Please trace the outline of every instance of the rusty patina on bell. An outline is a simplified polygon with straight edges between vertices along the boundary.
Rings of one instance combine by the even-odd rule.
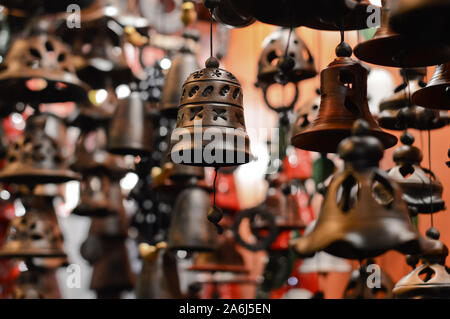
[[[180,193],[176,199],[172,214],[170,226],[168,233],[168,247],[172,250],[201,251],[207,251],[214,250],[217,245],[217,234],[212,224],[206,218],[209,210],[211,206],[209,194],[201,188],[196,186],[191,186]]]
[[[403,191],[402,197],[409,207],[412,214],[423,213],[434,213],[445,209],[445,203],[442,197],[443,187],[441,183],[431,171],[420,166],[423,157],[421,151],[416,147],[411,145],[414,143],[414,137],[408,133],[404,133],[401,138],[403,145],[398,148],[394,151],[393,159],[396,164],[388,173],[389,177],[397,182],[401,187]]]
[[[423,263],[397,282],[393,290],[394,297],[400,299],[446,299],[450,298],[450,273],[449,269],[445,264],[446,257],[448,256],[448,249],[446,245],[440,241],[434,240],[433,248],[426,251],[421,257]]]
[[[296,239],[292,243],[293,248],[302,256],[309,256],[318,251],[323,250],[335,256],[350,259],[362,259],[377,256],[392,249],[405,253],[417,253],[421,251],[423,242],[411,223],[409,218],[407,204],[401,199],[402,193],[400,187],[378,168],[379,162],[383,155],[382,145],[376,138],[369,136],[369,125],[362,120],[358,120],[354,125],[353,136],[343,141],[339,146],[340,157],[346,162],[343,170],[336,174],[330,184],[315,228],[309,235]]]
[[[139,246],[140,255],[143,260],[141,272],[136,283],[136,299],[178,299],[182,298],[178,275],[177,262],[175,257],[170,250],[166,249],[167,245],[164,243],[159,243],[155,246],[151,246],[142,242]]]
[[[21,257],[66,257],[63,247],[63,237],[58,224],[57,217],[55,213],[51,199],[44,197],[39,197],[32,195],[28,195],[22,198],[22,202],[25,208],[26,212],[23,216],[14,218],[9,226],[7,233],[7,237],[0,251],[0,257],[20,258]]]
[[[73,180],[80,179],[80,176],[67,168],[66,163],[64,143],[65,131],[65,126],[61,119],[49,113],[41,113],[43,114],[33,115],[27,119],[24,134],[13,144],[9,148],[6,160],[6,165],[0,172],[0,180],[6,183],[29,184],[33,185],[47,183],[61,183]]]
[[[210,273],[219,272],[244,273],[249,273],[249,269],[245,265],[243,258],[236,248],[236,245],[229,231],[222,239],[217,248],[217,249],[211,252],[199,252],[194,258],[194,262],[192,266],[187,269],[191,271],[206,272],[212,272]]]
[[[60,299],[61,295],[55,270],[42,268],[27,264],[28,270],[24,272],[21,272],[17,279],[15,286],[11,295],[11,299]]]
[[[245,129],[242,87],[233,74],[219,67],[219,61],[211,56],[205,63],[206,68],[192,73],[183,85],[177,119],[177,125],[171,136],[171,147],[170,156],[172,161],[179,164],[202,166],[233,166],[248,163],[252,158],[249,148],[250,141]]]
[[[189,76],[191,74],[200,68],[195,55],[188,47],[184,47],[173,57],[171,66],[167,74],[164,86],[162,92],[162,96],[160,104],[161,106],[161,113],[171,118],[176,118],[181,96],[183,83]]]
[[[109,130],[107,148],[108,151],[115,154],[125,155],[144,156],[149,154],[152,150],[152,124],[145,107],[144,101],[142,100],[139,92],[133,92],[125,99],[119,100],[116,110],[109,125]]]
[[[374,260],[369,259],[358,269],[354,270],[344,291],[343,298],[346,299],[392,299],[393,297],[392,290],[394,286],[394,283],[390,276],[384,271],[380,268],[380,287],[369,287],[367,283],[370,281],[368,278],[373,271],[368,268],[371,264],[375,264]]]
[[[450,108],[450,62],[446,62],[448,63],[441,64],[437,66],[432,78],[425,88],[424,88],[413,93],[412,99],[413,103],[428,108],[436,109],[449,110]]]
[[[267,36],[264,40],[262,46],[263,48],[259,58],[258,64],[257,85],[265,90],[267,86],[276,82],[276,76],[280,71],[277,65],[278,60],[286,53],[286,47],[289,46],[288,56],[293,59],[294,65],[290,70],[284,73],[287,82],[291,82],[295,83],[316,76],[317,72],[314,64],[314,60],[309,50],[304,42],[293,29],[290,35],[290,29],[284,28],[279,28]]]
[[[88,89],[87,85],[80,81],[76,75],[69,49],[61,42],[54,37],[45,35],[39,35],[26,38],[19,38],[12,45],[7,55],[0,71],[0,93],[9,101],[15,102],[18,101],[35,105],[42,103],[49,103],[84,100],[88,97],[86,93]]]
[[[423,37],[419,37],[421,34],[405,35],[401,35],[391,30],[389,26],[390,10],[391,1],[386,1],[382,8],[382,15],[381,26],[377,30],[373,38],[357,45],[354,50],[355,56],[364,61],[374,64],[391,67],[419,67],[435,65],[450,60],[450,47]]]
[[[367,95],[367,78],[368,72],[361,64],[350,58],[351,52],[349,48],[344,53],[342,47],[345,49],[345,43],[343,43],[337,49],[338,57],[321,72],[321,86],[320,90],[321,98],[319,113],[312,125],[293,136],[291,140],[292,145],[301,149],[324,153],[335,153],[338,145],[342,140],[350,136],[353,122],[358,119],[364,119],[369,125],[370,135],[377,137],[382,143],[385,148],[389,148],[395,145],[397,141],[396,137],[388,133],[381,130],[369,110]]]

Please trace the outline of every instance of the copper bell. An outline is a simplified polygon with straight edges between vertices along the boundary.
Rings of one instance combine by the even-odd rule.
[[[220,272],[243,273],[249,273],[249,269],[245,265],[243,258],[236,248],[236,245],[231,235],[228,232],[222,239],[217,248],[217,249],[211,252],[199,252],[194,258],[194,264],[187,269],[191,271],[208,272]]]
[[[357,119],[364,119],[369,125],[370,134],[378,138],[386,149],[395,145],[397,141],[396,137],[388,133],[381,130],[369,111],[367,96],[367,78],[368,72],[361,64],[350,58],[351,52],[351,48],[346,48],[344,41],[337,49],[338,56],[326,69],[321,72],[321,89],[320,87],[321,101],[318,115],[311,126],[293,136],[291,140],[292,145],[302,149],[324,153],[335,153],[340,142],[351,134],[352,124]]]
[[[161,112],[168,117],[175,118],[177,113],[184,81],[188,78],[191,73],[194,72],[200,68],[195,55],[189,48],[185,46],[173,57],[171,66],[167,74],[164,86],[162,92],[162,96],[160,104],[161,106]]]
[[[213,226],[206,218],[208,212],[211,206],[209,194],[201,188],[196,186],[191,186],[183,191],[177,196],[172,213],[170,225],[168,233],[168,247],[172,250],[201,251],[206,251],[215,249],[217,244],[217,235]]]
[[[421,255],[422,264],[417,267],[410,273],[398,281],[393,289],[394,297],[398,299],[446,299],[450,298],[450,273],[449,269],[445,264],[446,257],[448,256],[448,248],[443,242],[439,241],[439,232],[432,228],[427,231],[427,235],[433,240],[433,246]],[[430,230],[434,231],[432,236],[430,236]]]
[[[438,43],[420,38],[418,34],[410,35],[401,35],[391,30],[389,26],[390,10],[391,5],[394,1],[385,0],[381,12],[382,16],[381,25],[377,30],[373,38],[357,45],[354,50],[355,56],[366,62],[389,67],[420,67],[434,65],[441,63],[450,59],[450,47],[443,47],[442,43]]]
[[[370,288],[367,283],[368,281],[368,277],[372,272],[368,270],[368,266],[375,263],[374,261],[369,259],[358,269],[353,271],[351,275],[350,279],[344,291],[343,299],[392,299],[393,296],[392,291],[394,284],[393,280],[391,278],[386,272],[381,269],[380,275],[380,287],[376,287]]]
[[[449,29],[450,25],[448,18],[450,14],[450,2],[447,0],[417,0],[413,1],[407,0],[397,0],[392,2],[392,15],[389,22],[391,27],[398,32],[405,34],[413,34],[422,33],[428,37],[434,37],[440,41],[444,41],[448,44],[450,39],[443,31]]]
[[[140,93],[136,92],[132,92],[127,99],[119,100],[119,103],[109,125],[109,132],[107,150],[112,153],[124,155],[130,154],[135,156],[138,155],[142,156],[147,155],[151,152],[152,142],[152,131],[151,122],[146,112],[146,108],[144,102],[141,98]]]
[[[297,253],[303,256],[309,256],[318,251],[323,250],[335,256],[350,259],[362,259],[376,256],[392,249],[405,253],[412,253],[421,251],[422,239],[415,230],[409,219],[407,206],[401,197],[401,188],[377,167],[383,155],[382,145],[376,138],[369,136],[370,126],[360,119],[354,123],[353,136],[344,140],[339,146],[339,154],[345,163],[344,169],[336,174],[329,186],[314,230],[307,236],[294,240],[292,244]]]
[[[276,80],[276,76],[280,71],[277,65],[277,61],[285,54],[286,48],[289,44],[289,51],[287,54],[293,59],[295,63],[293,68],[284,74],[286,81],[295,83],[316,76],[317,72],[314,64],[314,60],[309,50],[304,42],[293,29],[291,33],[289,28],[279,28],[267,36],[262,43],[263,49],[260,55],[258,63],[258,80],[257,85],[264,89],[269,85],[277,82]]]
[[[136,299],[181,299],[182,297],[179,284],[178,272],[176,259],[170,250],[166,249],[167,245],[163,242],[153,246],[143,243],[139,245],[140,254],[143,260],[141,272],[136,284]]]
[[[21,199],[26,211],[25,215],[13,219],[10,224],[7,232],[8,234],[3,246],[0,250],[0,257],[18,258],[37,257],[66,257],[63,247],[63,237],[58,224],[57,217],[55,213],[51,199],[32,195],[27,195]]]
[[[74,67],[72,63],[70,51],[66,46],[54,37],[45,35],[39,35],[26,38],[21,38],[16,40],[11,47],[2,66],[0,73],[0,93],[6,98],[11,101],[18,101],[35,105],[41,103],[48,103],[72,101],[78,101],[86,99],[87,86],[79,80],[75,73]]]
[[[172,134],[170,156],[172,161],[180,164],[204,166],[233,166],[248,163],[251,159],[249,138],[245,130],[242,89],[237,79],[230,72],[219,68],[219,61],[211,56],[205,63],[206,68],[192,73],[183,85],[177,119],[177,125]]]
[[[407,204],[412,214],[423,213],[434,213],[445,209],[445,203],[442,198],[443,186],[433,173],[427,169],[421,167],[420,164],[423,158],[421,150],[412,145],[414,142],[414,137],[408,133],[404,133],[401,138],[402,145],[394,151],[393,159],[396,164],[388,173],[389,177],[397,182],[401,187],[403,191],[403,198]]]
[[[30,269],[19,274],[15,286],[11,295],[11,299],[61,299],[61,295],[56,274],[56,270],[52,269],[48,269],[27,265]]]
[[[27,119],[24,133],[15,143],[11,145],[8,151],[5,167],[0,172],[0,180],[6,183],[29,184],[33,185],[47,183],[61,183],[80,178],[79,175],[73,172],[66,167],[66,160],[62,151],[63,146],[61,140],[65,135],[65,127],[61,119],[48,113],[41,113],[43,114],[33,115]]]
[[[449,110],[450,108],[450,62],[446,62],[448,63],[441,64],[437,66],[434,73],[432,78],[425,88],[424,88],[413,93],[412,99],[413,103],[428,108],[436,109]]]

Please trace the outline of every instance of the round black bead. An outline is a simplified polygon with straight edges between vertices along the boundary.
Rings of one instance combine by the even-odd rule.
[[[217,58],[213,57],[209,57],[206,61],[205,64],[206,68],[218,68],[219,66],[219,62]]]
[[[352,50],[351,46],[347,43],[345,42],[341,42],[336,48],[335,52],[338,57],[351,57],[352,55]]]
[[[368,123],[365,120],[359,119],[353,123],[352,134],[355,136],[364,136],[369,134],[369,132],[370,128]]]
[[[277,63],[278,70],[279,69],[284,72],[290,71],[294,68],[295,64],[295,60],[290,56],[281,56]]]
[[[426,236],[432,239],[438,240],[440,237],[440,233],[436,228],[432,227],[430,227],[426,232]]]
[[[400,138],[401,142],[405,145],[412,145],[414,143],[415,139],[413,135],[408,132],[404,132],[401,136]]]

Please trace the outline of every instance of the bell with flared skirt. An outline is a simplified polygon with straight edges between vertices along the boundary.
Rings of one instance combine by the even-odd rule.
[[[297,253],[303,256],[312,256],[315,252],[323,250],[335,256],[350,259],[362,259],[377,256],[389,250],[395,250],[405,253],[416,253],[421,252],[427,242],[422,239],[414,228],[409,218],[407,204],[401,199],[402,193],[400,187],[378,168],[379,162],[383,155],[382,144],[375,138],[370,135],[370,125],[359,119],[354,125],[353,136],[344,140],[339,146],[339,154],[345,163],[344,169],[337,173],[330,184],[319,215],[315,228],[309,235],[293,240],[291,244]]]
[[[417,91],[412,95],[412,101],[416,104],[424,107],[433,109],[450,110],[450,62],[446,62],[446,63],[438,65],[436,68],[432,78],[425,88]]]

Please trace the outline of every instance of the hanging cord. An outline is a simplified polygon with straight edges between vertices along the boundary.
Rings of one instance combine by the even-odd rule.
[[[430,191],[430,217],[431,227],[434,227],[433,210],[433,203],[432,199],[433,193],[433,183],[431,169],[432,169],[431,160],[431,130],[428,130],[428,151],[429,165],[430,183],[429,181]]]
[[[214,177],[213,184],[213,206],[216,207],[216,182],[219,168],[217,166],[215,169],[214,175],[215,173]]]
[[[210,9],[210,56],[213,57],[213,9]]]

